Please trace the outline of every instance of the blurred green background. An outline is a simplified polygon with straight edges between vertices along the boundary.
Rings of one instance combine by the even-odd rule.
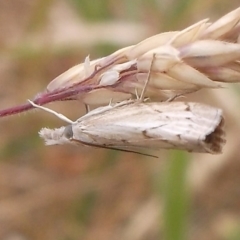
[[[89,148],[81,149],[71,146],[58,146],[46,147],[38,136],[38,131],[43,127],[57,127],[64,125],[62,121],[49,114],[35,110],[28,113],[0,119],[0,239],[9,240],[121,240],[154,240],[158,239],[175,240],[235,240],[240,239],[240,138],[239,83],[220,90],[204,91],[188,96],[188,100],[200,101],[223,109],[226,117],[227,142],[222,155],[214,156],[207,154],[191,154],[178,151],[159,150],[157,159],[126,153]],[[163,31],[180,30],[208,16],[213,21],[239,6],[239,0],[191,0],[125,0],[121,1],[107,0],[0,0],[0,109],[20,104],[42,91],[51,80],[69,68],[83,61],[89,53],[92,59],[107,55],[120,48],[139,42],[145,38]],[[78,102],[60,102],[51,104],[49,107],[56,110],[75,120],[84,114],[84,106]]]

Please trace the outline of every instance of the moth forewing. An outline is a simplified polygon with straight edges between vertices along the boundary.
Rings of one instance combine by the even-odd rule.
[[[71,124],[71,134],[66,134],[67,131],[62,128],[51,130],[42,130],[39,135],[46,140],[46,144],[58,144],[78,142],[83,144],[111,148],[137,149],[148,148],[159,149],[163,148],[168,149],[179,149],[196,152],[205,152],[214,154],[221,153],[225,140],[225,135],[223,129],[223,121],[222,110],[198,103],[176,102],[154,103],[144,103],[137,101],[126,102],[117,104],[112,107],[107,106],[89,113]]]

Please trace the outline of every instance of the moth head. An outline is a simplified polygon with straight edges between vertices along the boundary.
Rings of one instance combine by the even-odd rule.
[[[73,137],[73,132],[72,125],[67,125],[69,126],[66,126],[63,132],[63,137],[66,137],[68,139],[72,139]]]

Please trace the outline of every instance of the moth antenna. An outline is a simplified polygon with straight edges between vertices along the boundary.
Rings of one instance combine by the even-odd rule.
[[[150,68],[148,74],[147,79],[145,83],[140,97],[140,101],[142,102],[144,100],[144,96],[149,82],[150,81],[151,73],[151,72],[155,58],[155,54],[156,55],[154,52],[150,66]]]
[[[55,111],[45,107],[41,106],[37,104],[36,104],[30,100],[27,101],[33,106],[33,107],[41,109],[52,114],[56,116],[62,120],[68,123],[73,124],[74,122],[62,114],[60,113],[55,112]]]
[[[155,158],[158,158],[158,156],[153,155],[145,153],[139,152],[137,151],[124,149],[112,147],[110,145],[109,147],[107,146],[97,144],[93,143],[89,143],[85,142],[82,141],[77,139],[71,138],[70,141],[75,142],[77,142],[87,146],[95,147],[100,148],[114,150],[119,151],[132,153],[141,155]]]

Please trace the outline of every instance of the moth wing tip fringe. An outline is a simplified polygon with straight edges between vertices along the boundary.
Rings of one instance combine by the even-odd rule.
[[[225,118],[221,117],[219,124],[214,128],[212,132],[207,135],[206,136],[204,141],[204,145],[207,147],[207,151],[210,153],[214,154],[218,154],[222,153],[222,149],[226,142],[224,127],[224,119]]]

